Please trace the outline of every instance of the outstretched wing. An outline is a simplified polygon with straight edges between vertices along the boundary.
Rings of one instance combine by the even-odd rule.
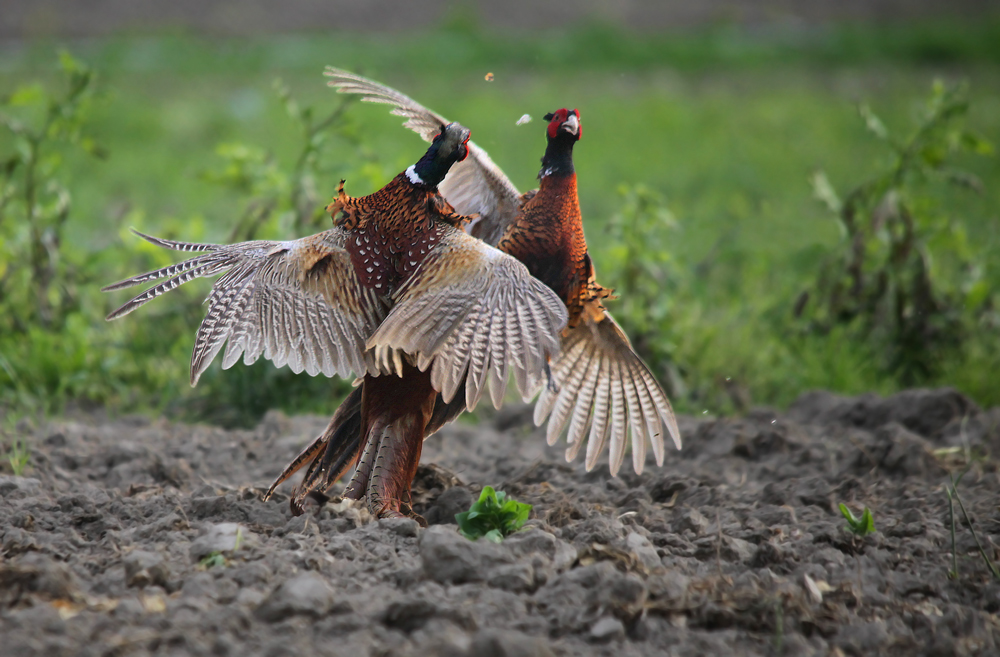
[[[555,443],[569,421],[567,460],[575,459],[589,427],[586,469],[592,469],[610,439],[610,471],[616,475],[624,459],[627,429],[631,431],[633,465],[636,472],[641,474],[645,460],[647,437],[652,448],[658,465],[662,465],[664,454],[664,433],[668,431],[677,449],[681,449],[681,440],[675,417],[666,395],[646,365],[632,349],[627,337],[608,312],[597,322],[587,316],[563,338],[561,354],[551,367],[555,387],[545,387],[535,407],[534,422],[540,426],[549,415],[547,438],[550,445]]]
[[[107,320],[116,319],[193,279],[223,274],[207,297],[208,311],[198,330],[191,361],[191,385],[195,384],[228,340],[223,360],[223,368],[229,368],[241,358],[249,366],[262,355],[279,367],[286,364],[295,372],[345,376],[378,371],[364,344],[386,313],[384,304],[357,280],[347,252],[343,250],[344,232],[337,228],[294,241],[256,241],[227,245],[185,243],[153,237],[134,231],[137,235],[158,246],[179,251],[204,253],[188,260],[104,287],[106,292],[166,278],[108,315]]]
[[[466,406],[471,411],[479,401],[488,381],[493,405],[500,409],[508,379],[508,368],[513,370],[521,395],[527,400],[534,396],[548,368],[548,363],[559,351],[560,333],[567,321],[565,305],[549,288],[531,276],[526,267],[515,259],[458,230],[448,231],[423,263],[395,294],[396,304],[368,343],[385,369],[391,369],[390,357],[402,352],[415,355],[421,371],[431,367],[432,383],[447,403],[451,401],[464,379]]]
[[[516,188],[482,148],[469,141],[469,157],[454,165],[438,188],[440,192],[459,214],[479,216],[466,228],[475,236],[492,245],[497,244],[508,226],[516,217],[520,204],[520,195]],[[325,75],[330,77],[329,86],[337,88],[339,93],[361,94],[363,101],[392,105],[391,113],[406,118],[403,125],[417,133],[429,143],[449,121],[396,90],[363,77],[337,68],[327,67]]]

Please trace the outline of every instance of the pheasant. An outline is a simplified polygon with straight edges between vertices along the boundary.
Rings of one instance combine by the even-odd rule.
[[[473,235],[522,261],[532,274],[556,292],[568,310],[569,324],[562,336],[562,352],[551,365],[552,385],[544,387],[535,408],[534,421],[540,425],[548,418],[547,439],[551,445],[567,430],[567,460],[575,459],[589,430],[586,469],[591,470],[610,440],[610,471],[616,475],[624,460],[627,431],[631,431],[633,469],[639,474],[644,468],[647,438],[659,466],[664,458],[664,431],[668,432],[678,450],[682,442],[668,398],[650,371],[631,347],[628,338],[602,304],[613,292],[599,285],[586,247],[571,151],[583,133],[578,110],[561,109],[546,116],[547,146],[539,173],[540,189],[521,194],[481,147],[469,142],[470,157],[453,167],[438,188],[457,211],[476,217],[465,228]],[[357,430],[358,395],[352,393],[340,408],[325,431],[282,471],[266,495],[308,462],[307,474],[291,498],[292,511],[300,513],[306,496],[320,496],[349,468],[360,445]],[[404,125],[429,140],[444,119],[396,90],[348,72],[328,67],[329,84],[343,93],[361,94],[364,101],[392,105],[392,113],[407,119]],[[428,428],[432,433],[465,410],[461,405],[438,398]]]
[[[360,459],[347,496],[367,499],[369,510],[378,517],[410,515],[410,487],[438,395],[452,403],[462,381],[461,405],[474,408],[488,385],[494,401],[503,397],[511,370],[524,397],[533,397],[559,347],[559,335],[567,320],[563,302],[514,258],[466,234],[460,227],[472,218],[457,214],[435,189],[453,164],[467,158],[469,130],[457,124],[440,125],[425,156],[372,195],[354,199],[345,194],[342,181],[336,198],[328,207],[336,224],[328,231],[293,241],[258,241],[229,245],[185,243],[137,234],[160,247],[205,254],[107,286],[106,292],[166,278],[107,316],[110,321],[195,278],[222,274],[209,295],[207,314],[197,333],[191,364],[191,384],[195,382],[226,344],[222,367],[229,368],[242,356],[247,365],[261,356],[299,372],[360,376],[361,382],[354,411]]]

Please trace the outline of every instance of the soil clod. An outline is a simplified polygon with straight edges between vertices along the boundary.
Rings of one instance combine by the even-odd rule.
[[[287,460],[326,426],[326,418],[269,414],[257,429],[241,430],[86,416],[42,425],[31,439],[32,461],[24,476],[0,475],[0,652],[21,655],[105,654],[113,655],[384,654],[491,656],[510,655],[841,655],[1000,654],[1000,586],[980,554],[999,561],[1000,519],[997,510],[1000,409],[982,410],[953,390],[921,390],[885,398],[809,393],[784,413],[764,408],[733,419],[680,419],[686,447],[657,469],[650,453],[644,474],[611,477],[604,462],[591,471],[563,461],[564,446],[550,446],[519,410],[490,423],[450,425],[426,442],[413,505],[431,524],[425,530],[409,517],[375,521],[362,504],[336,497],[294,518],[287,505],[290,482],[265,503],[259,496]],[[535,506],[526,527],[498,544],[462,538],[453,514],[467,510],[485,484]],[[857,515],[869,507],[877,531],[868,536],[853,535],[839,509],[842,503]],[[977,536],[957,510],[953,527],[945,487],[968,468],[956,489]]]

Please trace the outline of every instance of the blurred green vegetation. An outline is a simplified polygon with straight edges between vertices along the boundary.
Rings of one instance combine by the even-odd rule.
[[[930,353],[931,366],[905,376],[872,355],[887,345],[854,324],[821,321],[817,332],[794,315],[804,289],[817,296],[821,268],[843,248],[842,222],[816,194],[817,171],[828,189],[846,194],[892,168],[899,155],[871,132],[857,108],[863,103],[892,134],[906,135],[925,122],[933,80],[967,83],[967,128],[995,144],[1000,128],[1000,21],[759,33],[721,27],[693,35],[637,35],[598,25],[534,34],[491,34],[457,16],[438,32],[401,36],[331,34],[222,40],[176,35],[119,38],[69,44],[75,56],[100,74],[87,86],[85,103],[72,111],[72,130],[44,129],[42,173],[51,195],[40,236],[59,234],[58,249],[47,249],[54,279],[40,300],[27,255],[36,241],[23,204],[9,203],[0,215],[0,304],[6,314],[0,336],[0,405],[61,411],[68,404],[101,404],[118,411],[152,410],[232,424],[251,423],[269,407],[330,412],[349,383],[292,374],[263,362],[221,373],[215,364],[192,391],[185,373],[208,282],[191,283],[113,324],[102,319],[127,296],[99,294],[101,285],[172,262],[177,255],[145,244],[126,229],[194,241],[301,236],[326,225],[321,210],[343,177],[352,196],[371,192],[418,158],[425,146],[381,106],[349,103],[325,87],[320,73],[326,63],[351,69],[392,85],[451,119],[461,120],[521,190],[532,188],[544,145],[540,116],[561,106],[579,107],[586,128],[575,158],[587,233],[601,282],[622,296],[609,305],[684,411],[732,412],[754,404],[785,405],[808,388],[888,393],[905,385],[955,385],[985,405],[1000,403],[991,374],[1000,364],[996,322],[989,306],[1000,276],[1000,162],[975,148],[946,153],[949,167],[967,172],[982,184],[973,192],[932,176],[912,181],[917,213],[945,229],[920,234],[961,328],[959,346]],[[34,42],[0,51],[2,114],[41,130],[52,105],[66,107],[74,73],[87,67],[56,55],[62,44]],[[0,129],[0,161],[27,153],[23,136]],[[4,194],[24,183],[24,159],[10,166]],[[42,307],[57,309],[53,318],[39,319]],[[527,112],[535,122],[514,125]]]

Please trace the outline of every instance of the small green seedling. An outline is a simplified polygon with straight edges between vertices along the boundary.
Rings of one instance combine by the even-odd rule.
[[[6,455],[6,457],[12,469],[15,476],[21,476],[26,468],[30,460],[30,449],[25,440],[17,439],[12,444]]]
[[[839,508],[842,514],[847,521],[849,530],[856,535],[862,537],[872,534],[876,531],[872,515],[869,508],[865,507],[861,517],[857,519],[844,503],[840,503]]]
[[[467,512],[459,513],[455,516],[462,535],[471,540],[484,537],[493,542],[500,543],[506,536],[519,530],[527,520],[533,506],[508,499],[504,491],[497,492],[491,486],[485,486],[479,499]]]
[[[199,569],[206,570],[219,566],[224,567],[229,565],[229,561],[223,551],[213,551],[208,554],[199,561]],[[234,553],[239,550],[243,541],[242,528],[238,527],[235,538],[234,545],[231,551]]]
[[[234,543],[233,552],[235,552],[240,549],[244,538],[242,534],[242,527],[237,526],[235,539]]]
[[[203,570],[207,570],[219,566],[227,566],[228,561],[221,551],[213,551],[201,559],[198,566]]]

